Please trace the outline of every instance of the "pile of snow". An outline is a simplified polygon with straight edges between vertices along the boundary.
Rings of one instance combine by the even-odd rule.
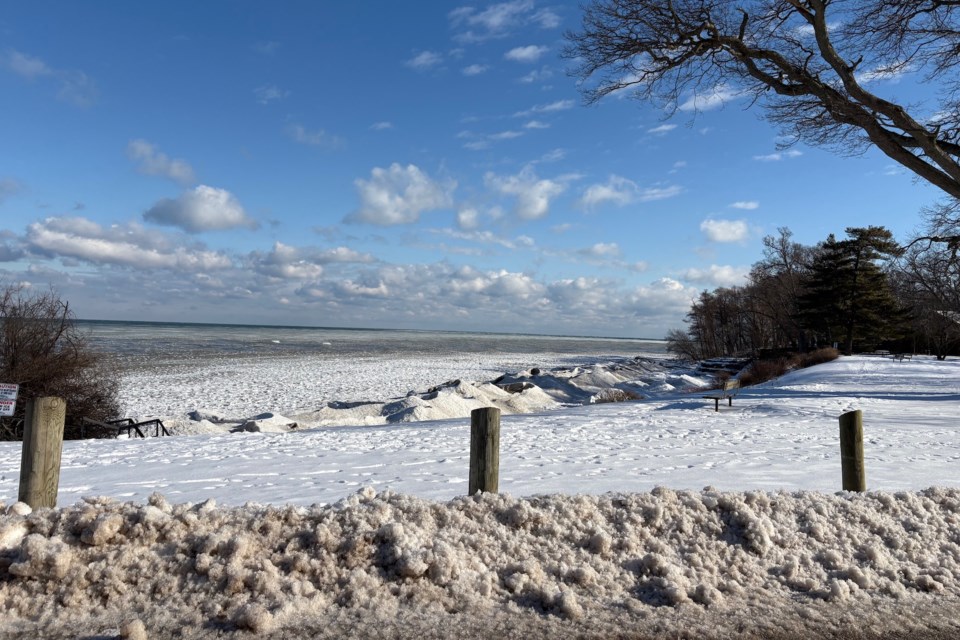
[[[509,624],[516,637],[612,637],[627,629],[638,637],[747,637],[789,632],[795,637],[821,637],[852,629],[868,635],[956,629],[955,609],[960,603],[960,489],[931,489],[915,493],[837,494],[655,490],[651,493],[517,498],[488,494],[441,503],[366,488],[334,506],[222,508],[213,503],[173,505],[157,493],[144,505],[94,497],[70,508],[32,512],[19,502],[0,515],[0,634],[11,637],[100,635],[149,629],[151,636],[211,637],[231,629],[288,638],[309,629],[311,637],[451,637],[488,637],[494,624]]]
[[[703,388],[711,382],[708,376],[697,377],[671,360],[636,357],[586,366],[558,367],[546,371],[536,368],[507,374],[482,382],[454,379],[421,391],[410,390],[405,395],[377,401],[329,401],[319,408],[295,411],[289,418],[279,418],[269,425],[260,425],[261,417],[231,418],[229,410],[196,409],[187,414],[187,418],[166,415],[162,420],[173,435],[193,435],[232,432],[266,431],[277,432],[289,431],[294,423],[298,429],[353,425],[382,425],[420,421],[431,421],[468,417],[474,408],[498,407],[504,415],[523,414],[612,400],[635,399],[672,392],[679,388]]]

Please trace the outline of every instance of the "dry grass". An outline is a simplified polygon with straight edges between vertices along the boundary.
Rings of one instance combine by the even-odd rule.
[[[739,377],[742,386],[748,386],[758,384],[779,377],[792,370],[805,368],[834,360],[839,356],[839,352],[829,347],[810,352],[792,355],[788,357],[754,361]]]

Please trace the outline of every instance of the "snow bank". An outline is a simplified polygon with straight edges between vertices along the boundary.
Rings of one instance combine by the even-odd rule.
[[[309,630],[312,637],[450,637],[487,637],[497,624],[508,624],[515,637],[610,637],[628,629],[636,637],[746,637],[779,633],[822,636],[852,628],[865,635],[956,629],[955,608],[960,602],[960,489],[933,489],[917,492],[863,494],[684,492],[660,488],[648,493],[517,498],[488,494],[441,503],[367,488],[331,507],[220,507],[213,503],[173,505],[157,493],[145,505],[98,498],[67,508],[30,513],[17,503],[0,515],[0,635],[58,637],[109,634],[206,637],[228,632],[283,637]]]
[[[405,395],[382,400],[332,400],[315,409],[301,409],[290,414],[287,423],[296,423],[300,430],[316,427],[359,425],[370,426],[468,417],[473,409],[484,407],[498,407],[504,415],[523,414],[625,398],[638,398],[672,392],[678,388],[701,388],[708,383],[709,377],[695,377],[687,369],[679,370],[672,360],[638,357],[582,366],[558,367],[548,370],[533,368],[516,373],[507,373],[493,379],[479,382],[457,378],[422,390],[409,390]],[[280,423],[264,426],[250,425],[261,417],[248,418],[226,417],[238,407],[221,410],[195,409],[187,414],[188,419],[178,416],[164,416],[165,426],[175,435],[194,435],[241,431],[290,431],[289,427]]]

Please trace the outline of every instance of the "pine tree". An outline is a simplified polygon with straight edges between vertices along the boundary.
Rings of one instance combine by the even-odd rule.
[[[871,226],[864,228],[846,228],[847,239],[839,241],[832,235],[818,247],[818,252],[813,262],[806,292],[799,302],[804,324],[824,337],[830,343],[843,341],[845,352],[852,353],[855,344],[873,345],[884,339],[898,337],[906,317],[906,311],[900,307],[891,290],[886,274],[878,263],[898,255],[900,249],[886,228]]]

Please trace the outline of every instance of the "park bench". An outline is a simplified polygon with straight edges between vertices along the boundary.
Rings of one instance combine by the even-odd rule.
[[[732,406],[732,399],[736,396],[740,389],[740,380],[731,378],[723,382],[722,386],[715,389],[716,393],[703,396],[706,399],[714,400],[715,404],[715,411],[719,412],[719,402],[724,399],[728,401],[728,406]]]
[[[904,353],[898,353],[892,355],[892,359],[896,361],[911,360],[912,358],[912,354]]]
[[[118,437],[125,429],[129,438],[135,433],[137,437],[144,438],[146,437],[141,427],[149,428],[154,426],[155,430],[155,437],[160,437],[161,435],[170,436],[170,434],[163,424],[161,420],[155,419],[137,422],[130,418],[110,420],[104,422],[84,417],[81,420],[81,430],[85,426],[94,426],[109,430],[116,429]]]

